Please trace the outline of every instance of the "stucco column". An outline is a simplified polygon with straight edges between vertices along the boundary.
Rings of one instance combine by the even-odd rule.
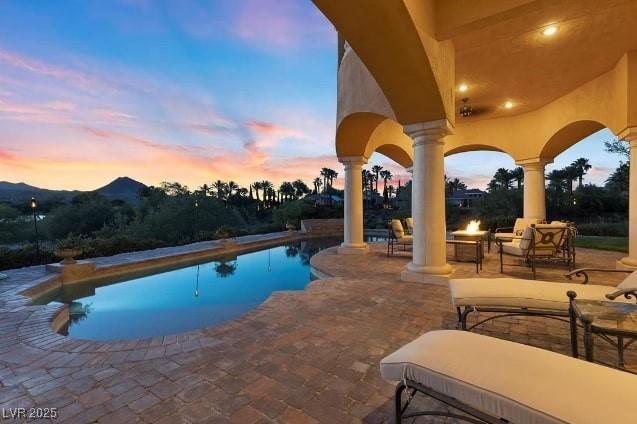
[[[369,250],[368,246],[364,241],[363,202],[362,179],[362,167],[367,161],[365,157],[342,157],[338,160],[344,165],[345,175],[344,202],[344,241],[338,249],[338,254],[365,254]]]
[[[637,128],[629,128],[627,131],[619,135],[619,138],[630,142],[630,163],[629,186],[629,251],[627,256],[618,261],[617,266],[625,268],[633,268],[637,269]]]
[[[401,280],[436,284],[447,284],[447,276],[453,271],[446,259],[446,241],[444,166],[444,137],[451,133],[452,128],[447,119],[405,126],[405,131],[414,141],[413,146],[412,213],[414,227],[412,260],[401,274]]]
[[[524,196],[523,205],[523,218],[546,219],[546,206],[545,183],[545,166],[553,161],[551,160],[537,158],[528,160],[516,162],[517,165],[521,166],[524,170],[524,179],[523,192]]]

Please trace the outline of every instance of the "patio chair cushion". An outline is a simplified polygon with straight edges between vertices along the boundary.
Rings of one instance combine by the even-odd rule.
[[[405,219],[406,225],[408,229],[413,230],[413,218],[409,217]]]
[[[637,271],[635,271],[628,275],[621,283],[617,285],[617,288],[620,289],[637,288]]]
[[[502,232],[498,233],[495,233],[495,239],[510,240],[517,236],[514,234],[516,233],[507,233]]]
[[[522,235],[522,234],[526,228],[531,226],[533,224],[537,224],[541,220],[534,218],[517,218],[514,224],[513,231],[513,233],[517,235],[518,236]]]
[[[426,333],[383,359],[380,365],[381,376],[386,380],[401,381],[406,378],[458,400],[465,404],[498,418],[503,418],[513,423],[566,423],[589,424],[610,423],[619,424],[635,422],[634,397],[637,392],[637,376],[632,374],[538,348],[468,332],[453,330],[441,330]]]
[[[568,311],[569,300],[566,294],[569,290],[575,291],[579,298],[598,300],[608,300],[604,295],[616,291],[616,287],[610,286],[573,283],[563,283],[535,280],[529,280],[514,278],[469,278],[465,279],[451,279],[449,282],[453,307],[475,306],[513,308],[527,308],[563,312]],[[620,296],[616,301],[631,303],[631,301]]]
[[[391,227],[394,234],[396,238],[400,239],[401,238],[405,235],[404,229],[400,220],[394,219],[392,220],[391,221]]]

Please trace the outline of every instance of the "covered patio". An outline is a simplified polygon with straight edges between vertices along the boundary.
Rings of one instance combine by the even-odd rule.
[[[340,254],[366,253],[368,249],[363,240],[363,202],[361,190],[361,168],[374,152],[381,153],[412,172],[413,257],[401,272],[401,280],[444,284],[453,271],[445,257],[445,227],[444,156],[479,150],[506,152],[524,171],[524,218],[553,219],[546,214],[545,168],[561,153],[589,135],[606,128],[633,147],[637,141],[637,5],[636,1],[561,1],[548,4],[533,1],[473,3],[469,6],[463,2],[383,2],[314,0],[317,6],[339,31],[338,106],[336,140],[336,152],[345,169],[345,232]],[[617,267],[637,268],[637,183],[630,184],[630,249],[628,255],[617,259]],[[630,171],[630,181],[637,181],[637,168]],[[470,111],[460,113],[468,103]]]

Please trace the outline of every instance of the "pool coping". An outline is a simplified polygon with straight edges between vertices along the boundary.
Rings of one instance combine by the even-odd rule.
[[[235,239],[233,243],[205,242],[176,248],[178,253],[169,254],[171,247],[142,252],[151,256],[141,255],[139,260],[129,259],[133,255],[123,254],[105,258],[95,258],[95,263],[101,263],[90,277],[64,282],[60,274],[45,270],[44,276],[20,284],[3,292],[4,304],[0,309],[3,318],[0,322],[0,359],[12,363],[33,363],[34,356],[41,359],[43,365],[63,366],[72,361],[75,366],[81,361],[90,366],[112,364],[163,357],[221,344],[223,335],[251,315],[269,304],[273,297],[293,294],[288,291],[275,291],[261,304],[243,316],[215,325],[172,335],[123,340],[99,341],[80,339],[62,335],[56,332],[68,321],[68,306],[63,304],[32,305],[32,300],[64,285],[104,278],[115,278],[144,269],[150,271],[210,259],[228,254],[235,254],[292,241],[316,238],[323,236],[296,232],[281,232]]]

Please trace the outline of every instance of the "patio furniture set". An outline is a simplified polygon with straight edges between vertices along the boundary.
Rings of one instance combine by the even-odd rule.
[[[559,221],[545,223],[537,219],[530,219],[518,218],[512,228],[497,228],[495,232],[495,241],[498,247],[500,263],[500,272],[504,273],[504,266],[525,266],[531,268],[534,280],[536,276],[536,267],[538,262],[552,262],[566,264],[570,272],[575,262],[575,250],[574,239],[577,233],[576,228],[572,223]],[[481,270],[484,258],[484,245],[487,244],[487,252],[490,252],[492,233],[487,230],[459,230],[451,233],[454,239],[446,240],[447,244],[454,244],[454,260],[459,261],[470,261],[476,263],[476,274]],[[402,246],[404,252],[413,242],[413,218],[405,218],[405,227],[400,219],[393,219],[388,223],[387,256],[393,256],[395,247]],[[520,258],[523,263],[504,263],[504,256]]]
[[[568,279],[583,277],[582,282],[558,282],[505,278],[486,279],[474,278],[450,280],[451,300],[458,313],[458,324],[461,330],[441,330],[428,332],[383,359],[380,365],[382,378],[397,382],[395,397],[396,422],[401,423],[403,419],[421,416],[446,416],[473,423],[637,423],[632,406],[637,392],[637,375],[625,371],[624,352],[637,338],[637,273],[629,270],[585,268],[569,271],[576,260],[572,240],[576,232],[571,224],[558,222],[546,223],[522,221],[508,232],[497,231],[495,235],[501,257],[506,254],[521,256],[532,269],[535,279],[535,260],[561,261],[569,267]],[[494,319],[509,316],[538,316],[569,322],[572,358],[547,350],[469,332],[474,328]],[[611,344],[617,351],[617,365],[594,363],[594,336]],[[414,411],[407,409],[418,392],[450,406],[450,410]],[[631,273],[616,287],[589,283],[589,274],[599,272]],[[496,313],[469,326],[466,317],[473,312]],[[578,338],[579,328],[583,329],[584,360],[579,359]]]

